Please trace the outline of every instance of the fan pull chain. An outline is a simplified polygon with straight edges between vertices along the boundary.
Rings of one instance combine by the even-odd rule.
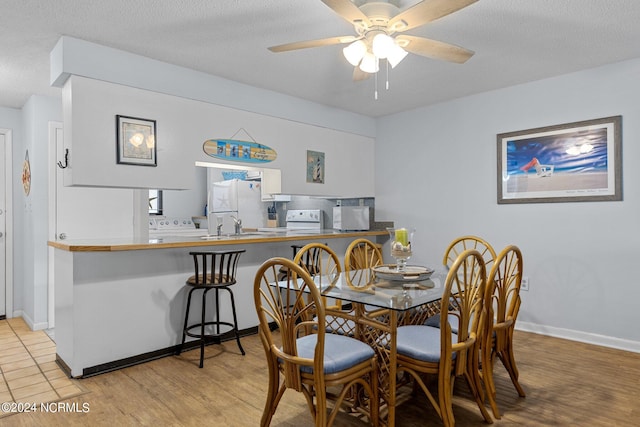
[[[386,90],[389,90],[389,63],[387,59],[386,62]]]
[[[377,100],[378,100],[378,89],[377,91],[378,83],[378,72],[376,72],[374,76],[374,99]]]

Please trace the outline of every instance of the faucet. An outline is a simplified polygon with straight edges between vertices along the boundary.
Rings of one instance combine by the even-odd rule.
[[[235,234],[237,235],[241,234],[242,222],[242,220],[234,216],[231,216],[232,220],[233,218],[235,229]]]
[[[221,232],[223,225],[223,217],[221,216],[215,215],[216,223],[217,236],[221,236]]]

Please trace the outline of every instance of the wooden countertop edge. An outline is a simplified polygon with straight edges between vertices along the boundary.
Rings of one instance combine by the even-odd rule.
[[[292,236],[280,236],[250,237],[234,238],[232,237],[219,240],[202,240],[182,241],[141,243],[103,244],[77,244],[72,242],[54,241],[49,241],[47,246],[71,252],[109,252],[174,248],[209,246],[218,246],[244,244],[269,243],[288,241],[306,240],[313,239],[327,239],[351,237],[356,238],[370,236],[383,236],[389,234],[383,230],[369,230],[371,231],[345,232],[321,234],[303,234]]]

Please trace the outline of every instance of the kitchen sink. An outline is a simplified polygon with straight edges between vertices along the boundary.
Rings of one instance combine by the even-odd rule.
[[[273,232],[263,231],[253,231],[249,232],[243,232],[238,236],[273,236],[277,234]],[[234,235],[230,235],[230,237],[236,236]]]
[[[226,236],[208,235],[204,236],[201,236],[201,239],[206,240],[219,240],[225,238]]]
[[[200,237],[204,240],[218,240],[238,238],[247,237],[260,236],[265,237],[278,235],[274,232],[256,231],[250,231],[248,232],[243,232],[239,235],[235,234],[224,234],[219,236],[217,235],[209,235]]]

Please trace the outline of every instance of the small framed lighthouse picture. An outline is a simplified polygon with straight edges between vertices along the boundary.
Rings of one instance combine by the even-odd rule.
[[[318,183],[323,184],[325,176],[324,177],[325,169],[325,153],[307,150],[307,163],[306,167],[307,173],[307,177],[306,181],[309,183]]]

